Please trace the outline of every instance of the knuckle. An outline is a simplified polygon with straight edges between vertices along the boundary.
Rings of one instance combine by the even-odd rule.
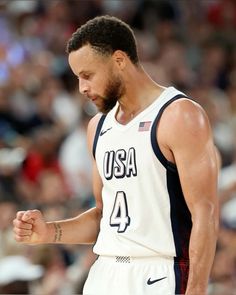
[[[21,219],[22,215],[26,212],[24,211],[18,211],[16,215],[17,219]]]
[[[33,212],[40,216],[42,215],[41,211],[37,209],[35,209],[31,211]]]

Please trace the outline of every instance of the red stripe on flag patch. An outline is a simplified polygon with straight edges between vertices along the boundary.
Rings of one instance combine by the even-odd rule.
[[[139,125],[138,131],[148,131],[150,128],[152,121],[147,121],[145,122],[140,122]]]

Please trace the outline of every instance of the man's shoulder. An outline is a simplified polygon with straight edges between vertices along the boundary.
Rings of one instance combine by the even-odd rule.
[[[176,100],[171,103],[165,110],[163,114],[163,119],[171,120],[171,122],[177,124],[182,122],[185,123],[196,123],[196,120],[199,120],[202,116],[207,117],[205,112],[203,108],[196,102],[188,98],[184,97]]]
[[[167,109],[179,111],[184,111],[182,110],[188,111],[192,111],[198,109],[202,109],[202,108],[199,103],[190,98],[186,97],[183,94],[183,97],[181,97],[175,100],[171,103]]]
[[[100,121],[103,115],[102,113],[98,113],[93,117],[91,118],[88,124],[87,131],[87,138],[89,149],[92,153],[93,144],[97,128]]]
[[[98,124],[101,119],[103,115],[102,113],[97,113],[96,115],[91,118],[88,124],[88,131],[92,129],[96,129]]]
[[[189,99],[183,97],[173,102],[167,107],[162,116],[160,120],[159,127],[159,133],[164,141],[167,145],[177,142],[187,143],[187,137],[190,141],[191,137],[193,142],[197,139],[202,139],[204,142],[204,138],[208,137],[210,133],[210,126],[208,118],[205,112],[201,106],[193,100]]]

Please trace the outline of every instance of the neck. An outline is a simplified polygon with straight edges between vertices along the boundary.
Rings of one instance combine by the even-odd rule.
[[[126,91],[125,95],[120,98],[119,103],[119,108],[117,112],[117,119],[121,119],[123,121],[130,121],[138,114],[154,101],[161,93],[165,89],[153,81],[148,74],[144,71],[142,67],[135,67],[130,69],[126,72],[126,76],[124,78],[125,83]]]

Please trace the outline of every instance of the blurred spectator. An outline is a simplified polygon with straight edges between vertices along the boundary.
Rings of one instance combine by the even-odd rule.
[[[35,263],[42,266],[44,270],[44,273],[41,279],[40,283],[34,290],[34,294],[37,295],[43,294],[47,295],[62,294],[72,294],[72,293],[66,281],[66,267],[64,259],[60,247],[55,246],[43,245],[45,246],[40,246],[35,249],[33,254],[32,259]]]
[[[82,207],[87,202],[92,200],[93,193],[92,192],[92,175],[91,156],[88,151],[86,131],[88,122],[91,117],[84,111],[83,111],[77,128],[67,136],[61,146],[60,151],[59,160],[65,175],[66,180],[74,197],[80,199]]]
[[[236,272],[236,233],[235,229],[228,228],[223,225],[220,228],[219,235],[218,244],[215,258],[212,269],[211,276],[211,281],[209,287],[209,295],[231,295],[235,294],[236,286],[236,282],[235,278]]]
[[[70,195],[64,179],[64,175],[57,156],[59,146],[61,138],[56,129],[50,129],[45,127],[35,131],[31,147],[25,159],[20,176],[18,184],[20,193],[24,201],[34,204],[61,202],[67,200]]]
[[[219,181],[219,191],[220,199],[221,211],[221,215],[222,221],[226,224],[231,228],[234,228],[236,231],[236,136],[235,138],[235,144],[234,149],[233,160],[231,164],[225,167],[221,170]]]
[[[43,268],[39,265],[33,265],[27,258],[20,256],[9,256],[0,260],[0,294],[31,294],[31,283],[36,280],[40,278],[43,274]]]
[[[12,219],[15,215],[17,210],[17,206],[14,202],[6,201],[1,201],[0,204],[0,246],[1,244],[0,251],[0,260],[6,256],[19,255],[24,253],[24,247],[21,245],[16,244],[13,238],[12,229]]]
[[[235,1],[231,0],[219,0],[221,1],[216,1],[209,3],[208,14],[208,19],[210,23],[219,28],[223,28],[221,29],[226,30],[229,28],[235,28],[236,26],[236,6]]]

